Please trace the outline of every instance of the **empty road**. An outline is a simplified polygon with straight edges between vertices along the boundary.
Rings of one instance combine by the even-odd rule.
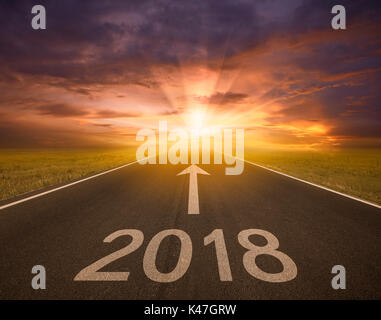
[[[244,174],[237,176],[225,176],[223,166],[203,165],[198,166],[210,175],[197,175],[199,214],[188,214],[189,174],[179,175],[187,166],[133,164],[123,168],[0,210],[0,299],[381,299],[381,210],[377,208],[249,164],[245,165]],[[333,290],[331,268],[336,265],[343,265],[346,271],[346,290]],[[34,290],[30,284],[34,275],[30,272],[36,264],[46,268],[46,290]],[[273,244],[273,248],[264,247],[265,254],[259,254],[268,241]],[[274,251],[281,252],[281,259],[274,257]],[[274,236],[279,242],[279,249],[274,245]],[[252,229],[264,231],[265,237]],[[270,274],[279,274],[278,279]],[[109,236],[108,242],[102,241]]]

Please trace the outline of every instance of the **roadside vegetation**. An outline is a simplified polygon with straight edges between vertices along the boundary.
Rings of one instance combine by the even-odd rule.
[[[376,203],[381,204],[381,149],[375,149],[307,151],[296,150],[290,151],[255,149],[246,149],[244,158],[260,165],[283,172],[308,181],[319,184],[356,197]],[[126,148],[122,149],[90,149],[0,150],[0,200],[8,199],[21,194],[45,188],[54,185],[70,181],[122,165],[135,160],[136,148]]]
[[[27,150],[0,150],[0,200],[8,199],[20,194],[45,188],[54,185],[66,182],[109,169],[135,160],[135,149],[73,149]]]
[[[289,151],[250,149],[252,150],[246,150],[245,158],[260,165],[318,184],[322,185],[341,192],[379,204],[381,204],[381,149],[353,149],[310,151],[301,151],[299,150]]]

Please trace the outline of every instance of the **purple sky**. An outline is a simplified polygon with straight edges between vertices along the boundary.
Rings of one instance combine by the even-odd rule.
[[[260,0],[256,1],[240,0],[165,0],[120,0],[108,1],[92,0],[38,1],[47,9],[47,30],[37,32],[30,27],[33,0],[0,1],[0,147],[63,146],[119,144],[128,142],[140,127],[155,127],[159,119],[168,119],[177,125],[186,122],[192,111],[203,112],[211,125],[245,127],[253,142],[273,145],[318,147],[323,146],[349,146],[380,147],[381,143],[381,18],[381,2],[364,0],[347,0],[343,2],[347,10],[347,31],[334,31],[331,27],[331,9],[338,1],[316,0]]]

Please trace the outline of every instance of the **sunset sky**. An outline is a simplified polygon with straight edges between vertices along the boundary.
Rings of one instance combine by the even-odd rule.
[[[159,120],[168,120],[170,127],[191,127],[197,124],[222,128],[245,128],[247,145],[262,146],[316,148],[331,147],[381,147],[381,1],[271,0],[116,0],[4,1],[0,3],[0,147],[58,147],[125,145],[135,141],[136,132],[142,128],[157,128]],[[347,30],[335,31],[331,28],[331,7],[341,3],[347,8]],[[31,28],[31,7],[37,3],[45,6],[47,11],[47,30],[36,31]]]

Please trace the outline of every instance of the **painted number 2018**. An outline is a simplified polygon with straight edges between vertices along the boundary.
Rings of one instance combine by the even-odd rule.
[[[294,279],[297,275],[297,267],[293,260],[286,254],[278,250],[279,246],[279,242],[277,238],[269,232],[258,229],[250,229],[239,232],[238,236],[238,243],[247,250],[243,257],[243,264],[247,272],[252,276],[258,279],[269,282],[286,282]],[[166,283],[173,282],[181,278],[187,271],[191,262],[193,249],[191,239],[187,233],[181,230],[175,229],[171,229],[162,231],[155,235],[149,243],[146,249],[143,260],[143,269],[147,277],[156,282]],[[140,230],[131,229],[116,231],[104,239],[104,242],[109,243],[119,237],[128,235],[132,237],[132,241],[125,247],[97,261],[80,271],[74,279],[76,281],[127,281],[130,273],[128,272],[100,272],[99,270],[109,264],[135,251],[143,244],[144,236]],[[217,229],[204,238],[204,245],[209,245],[214,243],[220,280],[223,281],[233,281],[228,254],[222,229]],[[156,259],[160,244],[167,236],[176,236],[180,241],[181,247],[177,263],[173,270],[167,273],[163,273],[158,270],[156,264]],[[260,269],[256,262],[256,257],[260,255],[269,255],[279,260],[283,266],[283,270],[278,273],[268,273]],[[264,237],[268,243],[264,246],[257,246],[248,239],[253,235],[258,235]]]

